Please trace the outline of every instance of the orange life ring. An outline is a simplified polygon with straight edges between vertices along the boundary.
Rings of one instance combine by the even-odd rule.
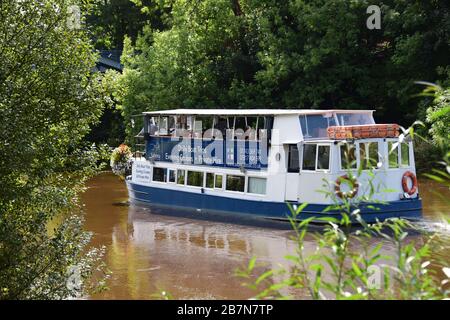
[[[355,197],[358,192],[359,186],[358,182],[354,176],[351,180],[348,175],[344,175],[336,179],[335,186],[335,193],[338,197],[342,199],[345,198],[351,198]],[[351,190],[347,192],[342,192],[340,187],[343,180],[344,182],[345,180],[350,181],[352,181],[351,182],[353,186],[352,190]]]
[[[417,192],[417,179],[415,175],[410,171],[408,171],[404,173],[402,177],[402,187],[404,192],[411,196],[412,195]],[[412,185],[411,189],[410,187],[409,189],[408,182],[408,178],[411,179]]]

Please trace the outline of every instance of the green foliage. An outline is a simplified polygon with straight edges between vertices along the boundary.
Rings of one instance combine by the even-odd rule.
[[[156,29],[162,29],[164,25],[162,20],[162,16],[164,12],[159,4],[164,1],[142,0],[144,1],[136,0],[93,0],[92,3],[93,8],[87,18],[91,37],[94,41],[96,49],[122,49],[124,37],[127,35],[135,40],[144,25],[149,23]]]
[[[0,61],[0,116],[2,122],[0,132],[0,299],[45,299],[66,298],[81,294],[89,287],[89,276],[96,272],[101,250],[95,249],[87,250],[86,246],[90,237],[82,228],[81,206],[78,196],[84,189],[84,182],[101,168],[97,164],[100,151],[96,146],[83,145],[82,140],[91,125],[97,121],[105,104],[110,102],[100,75],[90,73],[97,59],[84,29],[72,28],[69,23],[68,5],[77,4],[83,13],[90,6],[89,1],[41,0],[25,1],[6,0],[0,2]],[[74,286],[67,285],[73,275],[75,269],[80,285]]]
[[[277,1],[269,0],[214,0],[196,1],[175,0],[162,2],[161,6],[171,12],[163,18],[166,28],[158,30],[148,24],[134,45],[132,40],[125,40],[123,60],[125,71],[121,80],[123,113],[128,123],[131,116],[146,110],[184,107],[189,108],[227,107],[250,108],[325,108],[376,108],[377,116],[386,121],[405,123],[417,118],[417,102],[409,97],[418,90],[413,81],[419,79],[444,82],[448,80],[448,69],[449,7],[448,1],[420,1],[413,4],[399,0],[382,1],[312,0]],[[382,30],[370,30],[366,27],[367,7],[373,4],[381,5],[382,12]],[[128,126],[127,131],[128,143],[133,133]]]
[[[431,91],[434,95],[434,99],[432,104],[427,110],[427,122],[431,124],[430,133],[435,143],[436,144],[448,150],[450,147],[450,88],[443,89],[438,86],[429,87],[425,92],[429,92]]]
[[[254,270],[257,264],[255,258],[251,260],[247,268],[237,271],[237,275],[245,279],[244,285],[256,291],[256,299],[281,299],[292,298],[282,291],[287,288],[306,291],[311,299],[442,299],[450,297],[448,286],[450,279],[447,269],[447,261],[440,259],[436,251],[448,252],[448,238],[443,239],[436,235],[423,235],[424,241],[416,241],[407,238],[410,233],[421,233],[420,229],[403,219],[391,219],[368,225],[358,217],[362,228],[352,228],[349,215],[342,210],[342,219],[323,219],[327,223],[320,232],[308,229],[313,218],[298,222],[298,217],[304,206],[295,210],[291,207],[290,221],[295,234],[292,238],[296,244],[295,252],[285,258],[291,265],[289,269],[269,270],[260,275],[256,275],[256,280],[248,282],[255,277]],[[312,253],[305,253],[306,242],[315,249]],[[305,240],[306,232],[313,233],[313,240]],[[283,277],[282,281],[274,282],[274,276]],[[359,213],[357,209],[352,212],[353,217]],[[387,248],[388,255],[383,253],[383,248]]]

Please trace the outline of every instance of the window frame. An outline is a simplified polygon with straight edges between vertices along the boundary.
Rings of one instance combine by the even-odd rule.
[[[300,153],[300,149],[298,148],[298,144],[287,144],[287,165],[286,167],[287,173],[299,173],[301,169],[300,166],[300,160],[301,158]],[[298,168],[296,171],[290,169],[291,157],[291,153],[292,155],[291,149],[292,147],[296,147],[297,150]]]
[[[348,143],[344,143],[342,142],[337,144],[338,150],[339,166],[339,170],[342,172],[346,172],[349,170],[357,170],[360,168],[360,164],[359,143],[361,142],[356,143],[354,142]],[[355,151],[356,163],[356,167],[348,168],[343,168],[342,165],[342,155],[341,148],[343,145],[347,145],[350,144],[354,145]]]
[[[387,169],[390,170],[397,170],[401,168],[401,164],[400,153],[400,144],[398,140],[399,139],[386,139],[386,151]],[[390,158],[390,153],[389,143],[398,143],[397,148],[396,146],[397,152],[397,166],[395,167],[391,167],[390,165],[390,161],[389,156]]]
[[[167,173],[167,168],[165,167],[153,166],[152,171],[152,177],[151,181],[155,183],[167,183],[168,176]],[[163,179],[162,181],[156,180],[154,180],[155,176],[155,169],[161,169],[165,171],[165,173],[163,175]]]
[[[214,188],[212,189],[219,190],[224,190],[224,178],[225,174],[221,173],[215,173],[214,176]],[[221,176],[222,182],[221,180],[221,184],[222,186],[220,188],[216,187],[216,180],[217,176]]]
[[[314,168],[316,168],[317,164],[317,147],[318,143],[317,142],[314,142],[310,143],[304,143],[302,144],[301,161],[300,172],[306,171],[307,172],[315,172],[316,170],[317,169],[312,170],[308,169],[303,169],[304,151],[305,146],[308,145],[315,145],[315,161]]]
[[[177,169],[171,168],[167,168],[167,183],[172,184],[176,184],[177,180]],[[170,173],[171,171],[174,172],[175,181],[170,181]]]
[[[248,176],[246,177],[245,188],[245,193],[252,195],[262,196],[266,196],[267,194],[267,177],[255,176]],[[249,181],[251,179],[261,179],[265,181],[265,184],[264,193],[258,193],[250,192],[249,189],[250,184]]]
[[[247,187],[247,178],[245,175],[239,174],[226,174],[225,177],[225,191],[230,192],[232,192],[241,194],[246,193]],[[228,177],[230,176],[243,177],[244,179],[244,184],[243,191],[241,191],[231,190],[227,189],[228,185]]]
[[[411,145],[412,142],[408,141],[409,142],[399,142],[399,163],[399,168],[410,168],[411,166]],[[408,165],[404,165],[403,163],[402,150],[402,145],[406,145],[408,149]]]
[[[378,167],[378,163],[382,163],[383,164],[382,154],[380,152],[381,148],[380,147],[380,141],[376,140],[372,140],[374,141],[365,141],[361,142],[360,140],[357,144],[358,144],[357,151],[357,156],[358,170],[360,167],[362,171],[378,170],[382,167]],[[370,160],[370,146],[367,144],[371,144],[374,143],[377,145],[377,161],[375,167],[371,168],[364,168],[364,161]],[[363,144],[364,145],[365,159],[361,159],[361,144]],[[367,146],[367,151],[366,148],[366,144]]]
[[[204,184],[203,184],[205,189],[213,190],[215,186],[215,175],[217,175],[213,172],[209,172],[207,171],[205,172],[204,173]],[[208,187],[207,184],[208,174],[212,175],[213,177],[213,183],[212,187]]]
[[[176,176],[176,183],[174,184],[181,186],[186,186],[187,178],[187,174],[186,169],[177,169]],[[179,176],[178,171],[182,171],[184,172],[183,176],[184,180],[182,184],[178,182]]]
[[[191,170],[187,169],[186,171],[185,180],[185,185],[189,187],[199,188],[203,188],[205,184],[205,171]],[[203,174],[202,175],[201,184],[200,186],[194,185],[192,185],[188,183],[189,179],[189,172],[194,172]]]
[[[332,165],[331,166],[332,158],[332,151],[331,144],[327,143],[317,143],[316,146],[316,156],[315,171],[322,172],[330,172]],[[328,169],[320,169],[318,168],[319,146],[325,146],[329,148],[329,154],[328,165]]]

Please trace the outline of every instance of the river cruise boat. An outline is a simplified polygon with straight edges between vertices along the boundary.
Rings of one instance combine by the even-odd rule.
[[[367,222],[396,217],[415,219],[421,216],[422,205],[417,186],[412,142],[400,132],[401,128],[395,124],[375,124],[372,110],[326,110],[224,109],[177,109],[143,113],[144,127],[139,135],[143,139],[145,150],[133,156],[131,174],[125,178],[131,200],[166,208],[188,210],[204,214],[243,214],[274,219],[287,219],[291,214],[289,206],[294,209],[307,202],[298,219],[329,217],[340,217],[342,211],[335,206],[345,201],[359,207],[359,214]]]

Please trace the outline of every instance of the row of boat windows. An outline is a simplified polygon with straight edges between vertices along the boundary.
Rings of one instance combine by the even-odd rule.
[[[340,164],[341,170],[362,168],[363,170],[378,169],[381,165],[382,156],[379,151],[379,146],[378,142],[358,143],[359,157],[357,157],[357,151],[356,144],[349,143],[340,145]],[[330,170],[330,145],[326,144],[304,144],[302,149],[302,161],[301,166],[302,170],[313,171]],[[390,141],[388,144],[389,155],[388,168],[410,167],[409,143],[398,143]],[[289,145],[288,154],[288,172],[298,172],[300,167],[299,151],[296,144]]]
[[[247,177],[243,175],[218,174],[218,173],[198,171],[179,169],[174,169],[158,167],[153,167],[153,172],[152,181],[157,182],[164,182],[182,185],[207,188],[208,189],[224,189],[229,191],[244,192],[255,194],[266,194],[266,178],[256,177]]]
[[[238,139],[259,140],[267,135],[268,131],[272,127],[273,117],[255,116],[193,116],[176,115],[172,116],[163,116],[153,117],[146,119],[147,131],[151,136],[184,136],[188,135],[194,138],[223,138],[230,134],[234,138]]]
[[[381,167],[383,158],[379,151],[379,143],[377,142],[358,143],[359,151],[359,163],[358,161],[356,144],[346,144],[340,146],[341,162],[341,170],[350,169],[356,169],[360,167],[364,170],[377,169]],[[410,158],[410,148],[409,143],[400,143],[392,141],[388,141],[388,168],[392,169],[402,167],[408,167],[411,165]]]

